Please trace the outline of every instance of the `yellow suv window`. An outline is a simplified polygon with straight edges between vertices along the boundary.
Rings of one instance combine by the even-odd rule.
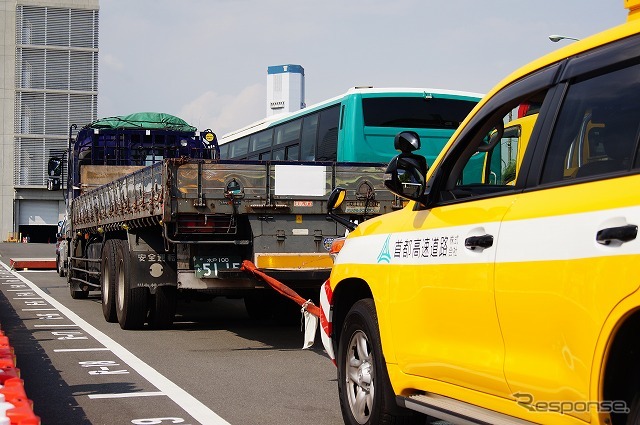
[[[539,114],[539,110],[547,93],[545,89],[524,98],[519,98],[501,108],[483,122],[477,132],[470,134],[472,139],[461,154],[454,152],[446,161],[445,168],[450,168],[448,181],[442,188],[446,189],[440,193],[441,200],[447,202],[472,197],[505,193],[514,191],[523,156]]]
[[[543,171],[542,182],[547,183],[574,180],[630,170],[636,163],[635,155],[640,121],[640,104],[636,101],[640,96],[640,81],[636,78],[640,70],[640,64],[617,71],[571,84],[565,100],[553,135]]]

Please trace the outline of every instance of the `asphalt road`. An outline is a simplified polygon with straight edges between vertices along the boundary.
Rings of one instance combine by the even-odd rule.
[[[336,369],[325,354],[318,334],[314,348],[302,350],[303,337],[299,326],[249,320],[241,300],[216,299],[211,302],[179,303],[176,325],[170,330],[122,331],[117,324],[104,322],[98,293],[92,293],[88,300],[72,300],[65,280],[52,271],[26,271],[15,273],[0,266],[0,325],[14,347],[28,397],[34,401],[34,412],[41,417],[43,425],[68,424],[226,424],[241,425],[262,424],[342,424],[337,394]],[[2,243],[0,247],[0,261],[8,266],[10,257],[55,257],[55,245]]]

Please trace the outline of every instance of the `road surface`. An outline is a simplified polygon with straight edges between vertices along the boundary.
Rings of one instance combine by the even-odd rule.
[[[210,302],[179,303],[176,325],[170,330],[122,331],[117,324],[104,322],[98,293],[93,294],[86,300],[72,300],[65,280],[52,271],[28,271],[14,272],[0,266],[0,324],[15,350],[27,394],[34,402],[34,412],[41,417],[43,424],[172,424],[307,424],[342,425],[337,393],[336,370],[325,354],[319,338],[310,350],[302,350],[303,337],[299,326],[249,320],[241,300],[217,299]],[[0,261],[7,266],[11,257],[54,257],[54,244],[0,244]]]

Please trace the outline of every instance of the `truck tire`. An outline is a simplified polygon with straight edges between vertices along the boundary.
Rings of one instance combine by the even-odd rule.
[[[362,299],[354,304],[346,316],[339,341],[337,362],[339,399],[344,422],[349,425],[402,424],[424,423],[424,419],[400,408],[395,401],[395,395],[391,386],[382,352],[377,317],[374,304],[372,299]]]
[[[155,329],[167,329],[171,327],[175,318],[176,308],[177,288],[174,286],[158,286],[155,293],[154,302],[151,306],[149,321],[150,326]]]
[[[118,240],[116,244],[116,274],[117,276],[115,284],[116,294],[116,313],[118,322],[121,328],[127,330],[140,329],[144,326],[147,315],[147,288],[143,287],[134,287],[131,277],[131,265],[129,249],[127,241],[122,240]]]
[[[73,299],[87,299],[89,294],[89,291],[80,289],[78,290],[73,288],[73,286],[70,286],[70,294]]]
[[[104,244],[102,251],[101,274],[101,297],[102,309],[104,317],[107,322],[113,323],[117,322],[117,317],[115,303],[115,284],[117,276],[116,263],[116,246],[119,242],[116,240],[107,240]]]

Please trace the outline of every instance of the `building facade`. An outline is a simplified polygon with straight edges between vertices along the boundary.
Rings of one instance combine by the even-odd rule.
[[[97,119],[98,79],[98,23],[99,7],[98,0],[0,0],[0,20],[2,24],[2,66],[0,74],[0,114],[2,118],[0,144],[2,150],[0,192],[0,241],[27,238],[32,242],[54,242],[58,221],[64,217],[65,205],[62,191],[46,191],[47,165],[49,157],[64,155],[68,145],[71,124],[81,126]]]
[[[267,70],[267,117],[274,115],[296,111],[305,107],[305,93],[304,70],[303,66],[292,64],[283,65],[269,66]]]

